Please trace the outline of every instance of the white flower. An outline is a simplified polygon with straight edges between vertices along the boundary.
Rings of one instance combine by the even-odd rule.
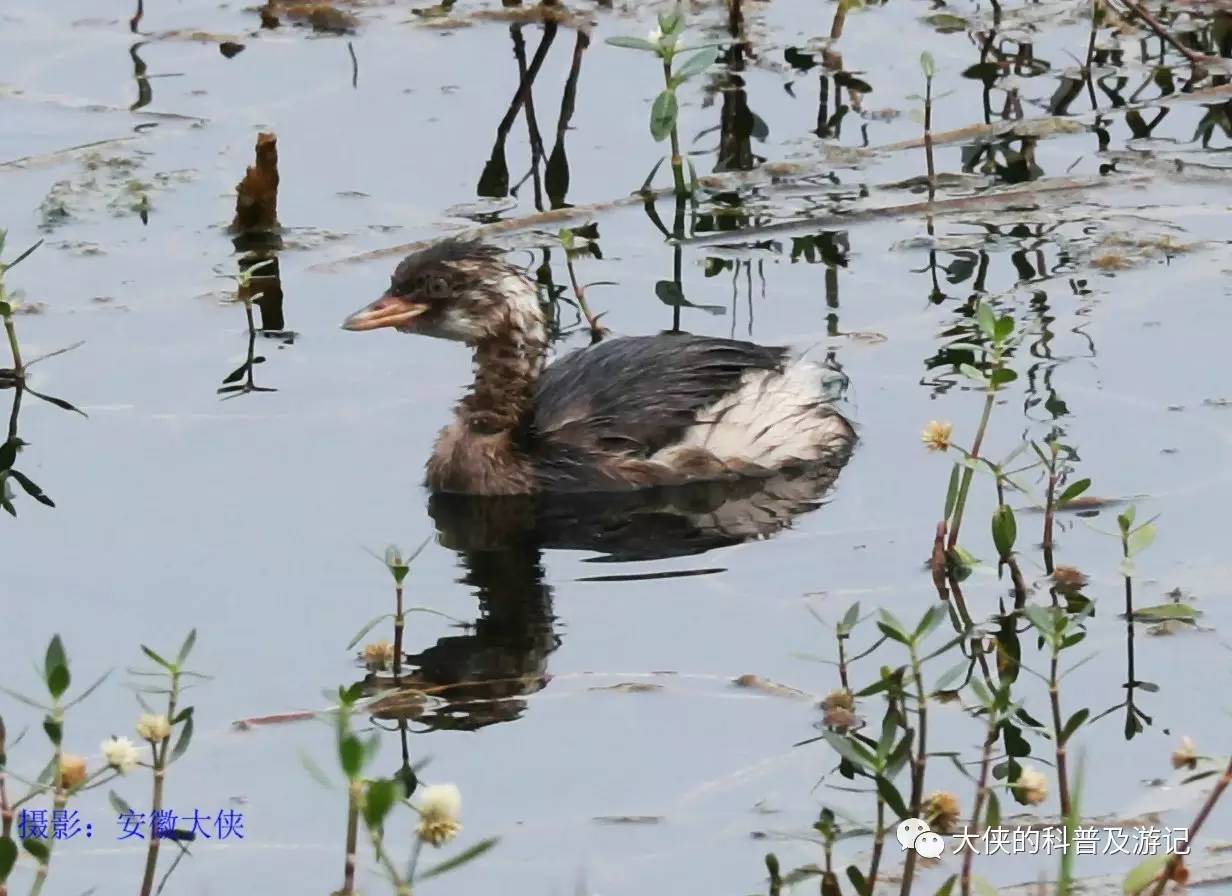
[[[1046,799],[1048,791],[1047,779],[1043,773],[1031,767],[1023,767],[1017,783],[1013,786],[1021,792],[1028,804],[1033,805],[1038,805]]]
[[[101,743],[101,750],[108,766],[117,770],[122,774],[125,774],[133,769],[138,763],[140,756],[138,748],[129,738],[112,736]]]
[[[65,753],[61,755],[59,766],[60,774],[60,786],[66,790],[71,790],[82,784],[87,776],[87,763],[84,757],[72,754]]]
[[[459,789],[453,784],[431,785],[423,790],[420,804],[417,808],[421,816],[419,824],[416,829],[417,836],[423,841],[437,847],[442,845],[455,837],[461,828],[458,818],[460,812],[461,798]]]
[[[953,428],[953,423],[933,420],[928,423],[921,432],[921,440],[928,449],[934,451],[945,451],[949,446]]]
[[[143,739],[152,743],[159,743],[168,738],[171,730],[169,721],[165,715],[159,714],[141,714],[136,727],[137,734]]]
[[[1174,769],[1179,769],[1183,768],[1192,769],[1196,767],[1198,759],[1194,742],[1189,736],[1182,736],[1180,746],[1171,754],[1171,762]]]
[[[656,47],[660,45],[663,37],[663,33],[659,27],[657,27],[647,34],[647,40]]]

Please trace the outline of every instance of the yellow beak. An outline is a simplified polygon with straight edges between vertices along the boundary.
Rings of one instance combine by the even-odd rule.
[[[351,331],[364,331],[387,327],[404,327],[427,310],[427,305],[403,297],[386,294],[374,302],[347,317],[342,324],[342,328]]]

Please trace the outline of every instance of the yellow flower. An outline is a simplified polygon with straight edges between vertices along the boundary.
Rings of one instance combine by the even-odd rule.
[[[362,652],[362,658],[366,666],[376,669],[383,669],[392,663],[394,656],[394,647],[390,641],[378,641],[364,645]]]
[[[168,738],[171,730],[169,721],[164,714],[141,714],[136,727],[137,734],[143,739],[152,743],[159,743]]]
[[[853,709],[854,705],[854,700],[850,691],[845,689],[841,689],[830,692],[822,702],[822,707],[827,710],[839,708],[849,710]]]
[[[1087,577],[1076,567],[1065,565],[1056,565],[1053,574],[1053,579],[1059,588],[1071,590],[1079,590],[1087,584]]]
[[[439,847],[455,837],[461,828],[458,818],[460,810],[461,798],[458,788],[454,784],[431,785],[422,792],[420,804],[417,808],[421,817],[415,832],[419,838],[435,847]]]
[[[129,738],[113,736],[102,742],[101,750],[108,766],[117,770],[122,774],[126,774],[136,766],[139,760],[139,752],[137,747]]]
[[[65,790],[70,790],[82,784],[86,778],[87,772],[87,763],[84,757],[66,753],[61,755],[59,766],[61,785]]]
[[[1048,792],[1047,780],[1044,774],[1031,767],[1023,767],[1018,782],[1013,786],[1020,791],[1029,805],[1038,805],[1046,799]]]
[[[1191,770],[1196,767],[1198,758],[1193,740],[1187,736],[1182,736],[1180,746],[1171,754],[1171,762],[1174,769],[1186,768]]]
[[[944,834],[952,833],[959,816],[960,807],[956,798],[948,792],[937,792],[926,798],[922,806],[922,815],[933,831]]]
[[[949,446],[953,428],[953,423],[933,420],[928,423],[921,432],[921,440],[928,449],[934,451],[945,451]]]

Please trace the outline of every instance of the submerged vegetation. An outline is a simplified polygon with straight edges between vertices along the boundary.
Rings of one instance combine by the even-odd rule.
[[[62,22],[20,0],[10,22],[15,74],[0,96],[15,122],[0,159],[18,251],[0,230],[0,310],[8,353],[0,381],[12,401],[0,451],[0,502],[9,520],[0,734],[0,896],[130,888],[151,896],[192,874],[233,887],[271,876],[339,895],[448,888],[543,892],[578,871],[577,893],[678,889],[739,894],[1153,894],[1226,880],[1228,733],[1222,690],[1226,581],[1221,526],[1232,385],[1219,365],[1226,295],[1232,102],[1232,14],[1219,2],[983,2],[918,8],[888,2],[496,3],[265,2],[247,7],[136,2],[132,17]],[[863,440],[843,486],[801,493],[774,482],[589,503],[432,499],[422,521],[436,536],[378,556],[390,578],[379,588],[349,570],[354,543],[424,511],[413,483],[449,389],[401,339],[363,351],[329,338],[353,291],[379,291],[386,260],[459,230],[505,243],[534,276],[552,342],[563,350],[619,332],[710,331],[823,355],[836,398],[851,397]],[[141,647],[148,664],[129,671],[139,710],[114,722],[106,674],[79,689],[65,643],[75,643],[74,671],[167,621],[192,630],[173,655]],[[776,662],[809,645],[835,672],[794,688],[733,665]],[[208,726],[191,705],[197,628],[211,647]],[[95,53],[119,57],[130,96],[117,104]],[[32,697],[18,683],[31,649],[51,632]],[[43,29],[64,39],[63,56],[26,48]],[[800,625],[803,592],[829,636]],[[259,769],[232,789],[229,764]],[[905,849],[903,823],[929,844]],[[89,352],[44,349],[85,338]]]

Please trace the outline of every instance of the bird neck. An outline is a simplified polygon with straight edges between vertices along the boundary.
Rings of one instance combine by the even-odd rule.
[[[471,430],[482,434],[516,430],[531,410],[537,383],[545,364],[547,349],[547,337],[543,317],[534,288],[525,278],[518,275],[506,286],[503,325],[493,330],[492,334],[475,343],[473,351],[474,379],[471,388],[459,407],[459,415]]]

